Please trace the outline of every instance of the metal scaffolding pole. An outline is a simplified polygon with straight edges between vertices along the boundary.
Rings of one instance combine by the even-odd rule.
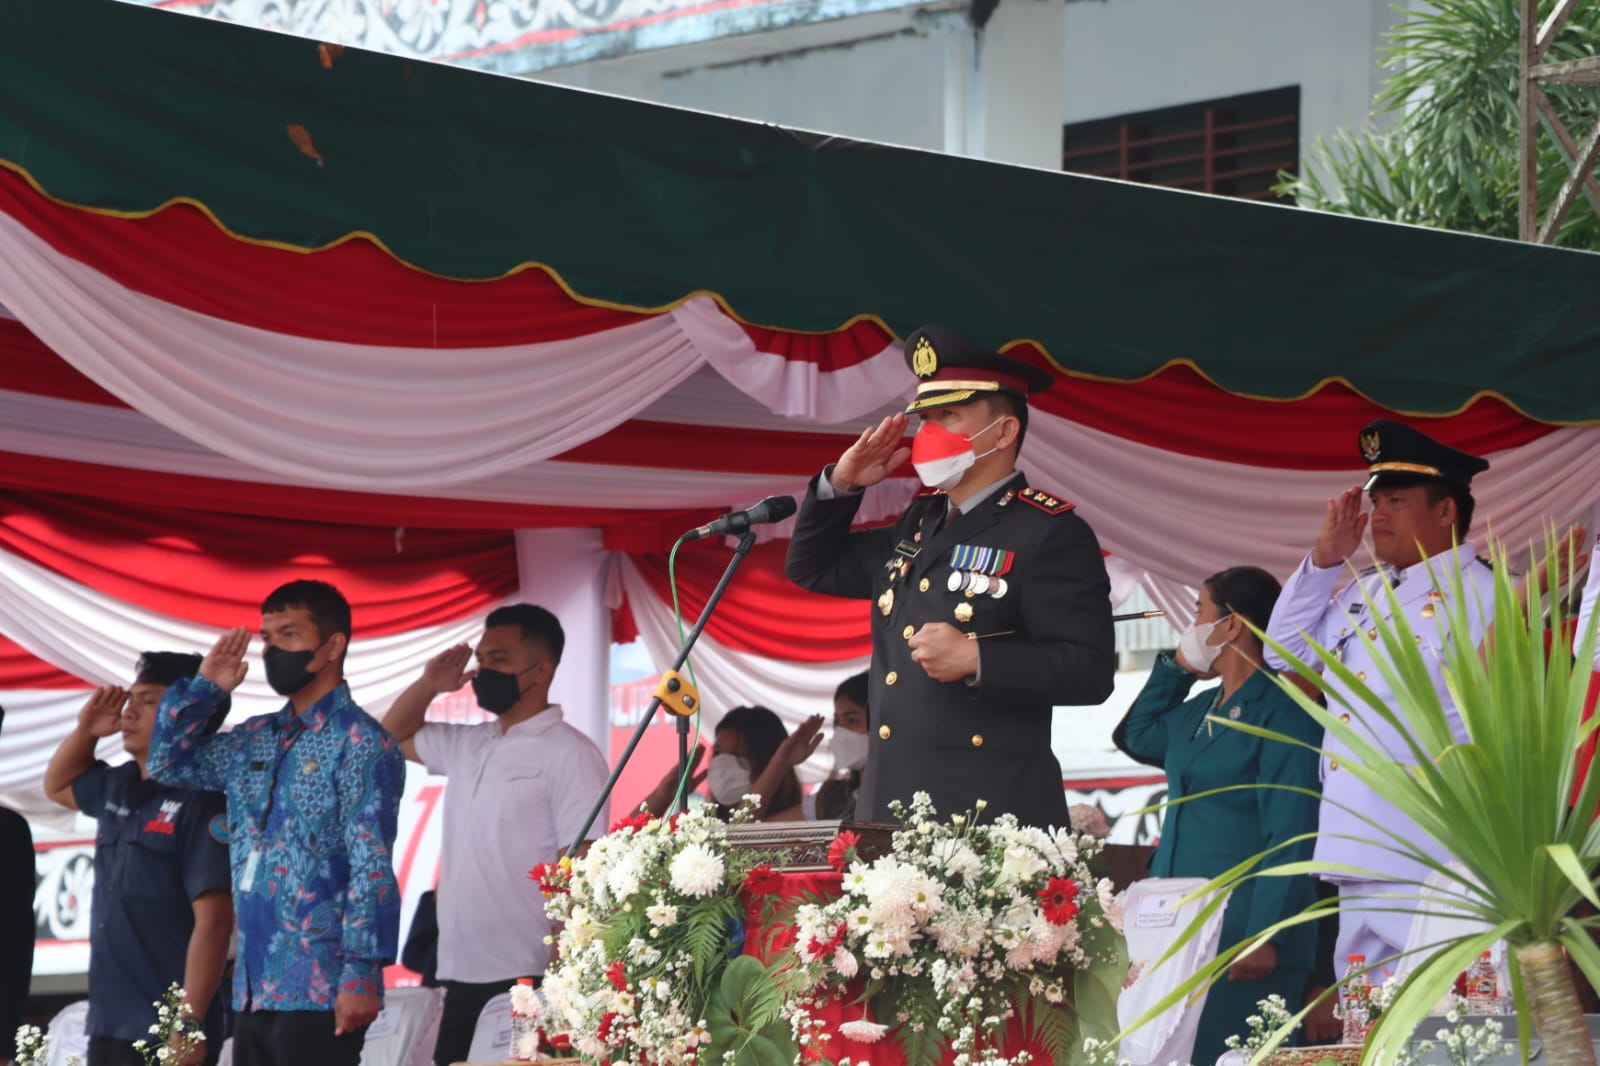
[[[1542,24],[1538,20],[1538,0],[1522,0],[1519,42],[1519,235],[1522,240],[1550,244],[1580,193],[1587,199],[1592,209],[1600,214],[1600,182],[1595,178],[1596,163],[1600,158],[1600,118],[1580,144],[1563,123],[1544,87],[1549,83],[1600,85],[1600,55],[1558,62],[1544,62],[1554,40],[1575,10],[1588,0],[1559,0]],[[1542,119],[1566,158],[1568,172],[1541,222],[1537,183],[1539,125]]]

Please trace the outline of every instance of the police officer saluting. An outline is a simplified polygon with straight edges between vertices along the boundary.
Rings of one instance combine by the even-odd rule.
[[[1447,604],[1460,582],[1473,645],[1480,644],[1494,613],[1493,575],[1467,540],[1474,508],[1470,479],[1488,468],[1489,462],[1447,446],[1402,423],[1382,419],[1365,426],[1357,440],[1369,477],[1331,501],[1313,549],[1284,585],[1267,628],[1268,635],[1306,662],[1314,662],[1306,637],[1335,652],[1346,668],[1386,703],[1393,697],[1377,664],[1384,653],[1368,599],[1385,619],[1393,614],[1384,584],[1392,586],[1395,604],[1422,647],[1444,714],[1457,740],[1466,742],[1466,731],[1442,673],[1449,644]],[[1387,829],[1442,862],[1449,859],[1440,846],[1347,771],[1348,749],[1329,733],[1321,766],[1323,796],[1315,855],[1318,862],[1342,864],[1363,872],[1322,875],[1338,884],[1341,896],[1336,961],[1358,953],[1374,966],[1404,950],[1412,918],[1409,904],[1382,896],[1412,896],[1431,870],[1423,861],[1396,852]],[[1398,762],[1412,760],[1406,739],[1335,678],[1326,679],[1329,710],[1342,716]],[[1379,562],[1340,590],[1369,525],[1373,557]],[[1280,671],[1289,665],[1269,648],[1267,662]],[[1372,510],[1363,512],[1362,493],[1367,493]]]
[[[904,343],[907,363],[920,382],[909,408],[869,429],[812,483],[798,517],[786,564],[787,576],[810,591],[871,600],[873,651],[870,685],[869,753],[856,808],[858,818],[891,821],[890,802],[928,791],[942,816],[966,812],[983,799],[986,818],[1009,811],[1031,826],[1068,825],[1060,767],[1051,750],[1051,709],[1058,704],[1096,705],[1111,693],[1115,663],[1108,580],[1097,539],[1069,502],[1030,487],[1015,462],[1028,422],[1027,396],[1050,386],[1053,375],[930,325],[913,332]],[[890,528],[850,531],[864,490],[888,477],[909,458],[927,489]],[[913,413],[922,423],[910,449],[901,444]]]

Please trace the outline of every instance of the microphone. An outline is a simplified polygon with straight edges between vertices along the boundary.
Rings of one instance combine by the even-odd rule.
[[[745,533],[753,525],[783,521],[797,511],[797,503],[793,496],[770,496],[748,509],[730,513],[686,533],[681,539],[686,542],[706,537]]]

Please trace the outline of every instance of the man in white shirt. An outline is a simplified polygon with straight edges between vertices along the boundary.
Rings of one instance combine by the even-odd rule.
[[[579,830],[609,776],[606,761],[593,741],[563,720],[562,709],[547,698],[564,645],[564,632],[553,613],[528,603],[493,610],[476,650],[478,670],[465,671],[473,652],[463,643],[430,660],[420,677],[396,701],[383,722],[410,759],[451,780],[445,795],[440,878],[437,897],[439,934],[437,975],[447,995],[434,1057],[437,1064],[466,1060],[478,1015],[485,1003],[523,977],[541,978],[550,956],[544,900],[526,874],[537,863],[555,861]],[[471,682],[478,703],[497,720],[475,725],[424,724],[425,711],[435,698]],[[605,830],[605,812],[595,822],[595,836]]]

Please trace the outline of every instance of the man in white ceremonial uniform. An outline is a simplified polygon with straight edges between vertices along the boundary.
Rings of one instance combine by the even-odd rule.
[[[1393,709],[1392,694],[1375,662],[1384,654],[1368,599],[1381,617],[1392,616],[1386,582],[1423,650],[1433,682],[1456,738],[1465,742],[1466,731],[1440,671],[1449,652],[1449,609],[1459,576],[1473,645],[1479,644],[1493,615],[1493,574],[1467,539],[1474,507],[1470,479],[1488,468],[1489,462],[1447,446],[1402,423],[1378,419],[1360,432],[1359,445],[1370,475],[1364,484],[1331,500],[1314,548],[1285,583],[1267,628],[1268,635],[1303,660],[1316,664],[1306,637],[1335,652],[1344,665]],[[1426,854],[1449,861],[1442,847],[1348,772],[1349,749],[1330,733],[1325,737],[1321,771],[1323,794],[1315,859],[1368,871],[1369,875],[1330,872],[1321,876],[1338,885],[1342,900],[1335,958],[1339,966],[1351,954],[1363,955],[1371,966],[1400,953],[1406,942],[1415,905],[1404,900],[1373,900],[1364,905],[1353,898],[1395,894],[1413,897],[1430,870],[1424,863],[1384,846],[1397,846],[1379,826],[1399,834]],[[1328,708],[1400,762],[1412,759],[1405,738],[1336,679],[1328,679]],[[1379,564],[1350,581],[1352,560],[1370,521],[1373,556]],[[1265,658],[1281,671],[1289,665],[1269,649]],[[1362,492],[1369,496],[1371,512],[1362,512]]]
[[[396,701],[383,721],[406,755],[435,774],[447,776],[437,910],[439,931],[437,975],[447,997],[433,1060],[442,1065],[467,1059],[477,1018],[485,1003],[523,977],[542,978],[552,951],[545,941],[552,932],[541,894],[527,876],[535,863],[554,862],[577,834],[604,787],[609,767],[591,739],[564,721],[561,708],[548,701],[549,688],[564,646],[564,632],[555,616],[540,606],[517,604],[491,611],[476,652],[479,669],[465,672],[472,651],[463,643],[430,660],[420,677]],[[478,703],[497,720],[474,725],[424,724],[426,709],[436,697],[471,682]],[[608,820],[602,810],[591,833],[603,833]]]

